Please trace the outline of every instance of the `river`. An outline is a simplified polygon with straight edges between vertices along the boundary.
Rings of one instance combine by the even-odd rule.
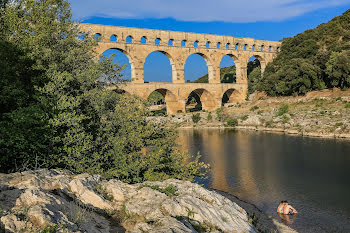
[[[200,182],[206,186],[230,193],[259,207],[262,211],[275,218],[286,223],[299,232],[350,232],[350,142],[343,140],[310,138],[270,133],[247,131],[238,131],[227,129],[203,129],[199,130],[181,129],[179,133],[179,143],[182,149],[187,149],[194,155],[199,151],[202,155],[202,161],[211,164],[211,171],[208,179]],[[276,213],[276,208],[281,200],[288,200],[291,205],[300,212],[295,218],[281,219]]]

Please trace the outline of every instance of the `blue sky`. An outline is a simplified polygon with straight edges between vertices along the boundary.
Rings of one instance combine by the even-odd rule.
[[[341,14],[350,8],[350,0],[252,0],[248,1],[238,0],[164,0],[130,0],[126,1],[116,0],[70,0],[73,13],[73,19],[82,22],[110,25],[192,32],[226,35],[240,37],[249,37],[266,40],[280,40],[285,37],[290,37],[328,21],[334,17]],[[170,63],[164,55],[157,53],[152,53],[146,60],[145,67],[145,81],[171,81],[171,72]],[[207,73],[206,62],[199,56],[193,55],[186,61],[185,74],[185,80],[193,80]],[[118,52],[115,59],[121,64],[128,63],[127,58]],[[233,61],[228,58],[224,58],[221,67],[232,65]],[[129,66],[124,73],[126,77],[130,76]],[[112,51],[107,51],[105,55],[110,55]]]

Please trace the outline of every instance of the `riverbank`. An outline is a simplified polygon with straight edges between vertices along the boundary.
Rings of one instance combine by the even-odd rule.
[[[84,174],[80,175],[74,175],[68,172],[53,170],[40,170],[9,174],[0,174],[0,232],[152,232],[284,232],[289,233],[294,231],[269,218],[251,204],[241,202],[233,196],[219,191],[208,190],[194,183],[177,180],[168,180],[161,182],[147,182],[140,184],[129,185],[116,180],[103,180],[101,176]],[[244,204],[249,213],[237,203]]]
[[[175,125],[180,128],[234,128],[240,130],[247,130],[262,131],[295,135],[309,137],[332,138],[350,140],[350,90],[346,91],[341,91],[336,88],[331,90],[327,90],[311,92],[305,96],[293,97],[268,97],[262,93],[258,93],[251,96],[250,100],[242,103],[228,104],[214,112],[207,112],[203,111],[175,114],[177,115],[150,117],[156,121],[165,122],[171,125]]]

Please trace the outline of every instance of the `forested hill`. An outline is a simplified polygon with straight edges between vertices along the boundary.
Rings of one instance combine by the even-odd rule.
[[[336,87],[344,89],[350,87],[350,10],[347,10],[343,15],[336,17],[327,23],[321,24],[316,29],[309,30],[290,38],[286,38],[282,40],[282,48],[277,58],[271,63],[267,67],[264,74],[264,78],[258,80],[257,87],[258,90],[265,91],[270,95],[274,96],[283,95],[304,94],[308,91]]]
[[[220,72],[221,82],[226,83],[230,83],[235,82],[236,78],[236,68],[234,64],[233,66],[225,67],[220,69]],[[193,81],[193,83],[208,83],[208,74],[205,75]],[[189,82],[191,81],[186,81]]]

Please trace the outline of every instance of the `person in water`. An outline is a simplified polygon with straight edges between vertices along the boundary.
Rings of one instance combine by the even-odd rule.
[[[285,205],[283,209],[283,214],[287,215],[291,215],[299,213],[297,211],[297,210],[290,205],[289,206],[288,201],[285,201],[284,205],[285,203]]]
[[[297,210],[290,205],[289,206],[288,201],[281,201],[281,202],[278,207],[277,209],[277,213],[282,214],[287,214],[285,215],[292,214],[296,214],[298,213]]]
[[[277,213],[279,214],[283,214],[283,210],[285,206],[285,201],[281,201],[281,202],[278,207],[277,209]]]

